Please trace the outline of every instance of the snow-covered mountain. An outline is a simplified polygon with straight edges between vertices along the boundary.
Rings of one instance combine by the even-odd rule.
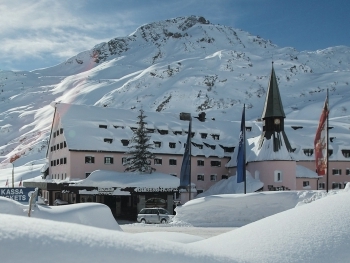
[[[141,26],[133,33],[125,37],[118,37],[82,52],[62,63],[53,67],[26,72],[0,71],[0,155],[7,156],[3,162],[8,162],[11,156],[17,154],[22,157],[15,161],[17,166],[45,157],[49,132],[53,115],[53,108],[49,105],[52,101],[136,110],[142,105],[144,111],[177,113],[188,112],[196,115],[204,110],[209,118],[240,121],[243,103],[247,105],[246,120],[255,120],[261,117],[272,61],[273,61],[287,118],[294,120],[317,121],[328,89],[330,93],[331,118],[345,124],[349,124],[348,102],[350,97],[349,85],[350,57],[350,47],[340,46],[314,51],[298,51],[291,47],[278,47],[270,41],[243,31],[222,25],[214,25],[203,17],[191,16],[171,19]]]

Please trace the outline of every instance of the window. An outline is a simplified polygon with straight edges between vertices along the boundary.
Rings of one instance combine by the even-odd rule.
[[[164,135],[168,134],[168,130],[162,130],[158,129],[159,134]]]
[[[341,185],[343,184],[339,183],[334,183],[333,181],[332,185],[332,189],[341,189]]]
[[[170,142],[169,143],[169,148],[175,148],[176,147],[176,143]]]
[[[215,140],[219,140],[219,135],[217,134],[211,134],[212,138]]]
[[[197,190],[197,195],[203,193],[205,191],[203,190]]]
[[[350,175],[350,169],[348,168],[346,168],[346,175]]]
[[[123,166],[127,165],[128,161],[128,158],[126,157],[122,157],[122,165],[125,165]]]
[[[332,175],[341,175],[341,169],[332,169]]]
[[[53,166],[56,166],[56,160],[53,160]]]
[[[104,163],[107,164],[113,164],[113,157],[104,157]]]
[[[210,181],[216,181],[217,179],[217,175],[210,175]]]
[[[53,135],[54,139],[56,136],[56,132],[54,132]]]
[[[64,148],[68,147],[67,146],[66,141],[64,141]]]
[[[350,150],[342,150],[342,153],[345,158],[350,158]]]
[[[197,160],[197,166],[204,166],[204,160]]]
[[[85,156],[85,163],[95,163],[95,158],[92,156]]]
[[[156,158],[154,160],[154,164],[157,165],[162,165],[162,159]]]
[[[60,145],[58,143],[56,146],[57,151],[59,148],[60,150]]]
[[[228,175],[222,175],[221,178],[224,179],[228,179]]]
[[[221,167],[221,161],[211,161],[211,166],[214,167]]]
[[[308,156],[312,156],[313,154],[313,149],[303,149],[305,155]]]
[[[204,175],[202,174],[198,175],[197,176],[197,181],[204,181]]]
[[[53,164],[53,161],[51,161],[51,166],[55,166]]]
[[[160,148],[161,146],[161,142],[157,141],[154,141],[154,145],[156,148]]]
[[[67,162],[67,158],[65,156],[63,159],[63,163],[66,164]]]
[[[303,181],[303,187],[309,187],[310,186],[309,181]]]
[[[182,135],[182,131],[174,131],[173,133],[176,135]]]
[[[175,174],[169,174],[172,176],[177,177],[177,175]]]
[[[206,139],[207,137],[207,133],[200,133],[202,139]]]
[[[169,165],[177,165],[177,160],[175,159],[169,159]]]
[[[60,164],[63,164],[63,158],[60,158]]]
[[[86,178],[92,173],[89,172],[87,173],[85,173]]]
[[[55,136],[59,136],[59,130],[56,131],[57,135]]]
[[[99,128],[107,129],[107,125],[99,125]]]
[[[325,189],[326,187],[325,188],[325,183],[324,182],[320,182],[319,185],[319,189]]]
[[[53,146],[51,146],[50,150],[51,148],[51,153],[53,150]]]
[[[283,180],[282,176],[282,172],[277,170],[275,171],[274,172],[274,176],[275,182],[282,182],[282,178]]]
[[[63,134],[63,128],[60,128],[60,134]]]
[[[63,142],[60,143],[60,148],[63,149]]]
[[[104,138],[104,142],[110,143],[110,145],[113,141],[113,139],[109,138]]]
[[[56,145],[54,145],[53,148],[54,152],[56,149]]]
[[[128,146],[129,142],[129,140],[123,139],[121,141],[123,145],[124,146]]]

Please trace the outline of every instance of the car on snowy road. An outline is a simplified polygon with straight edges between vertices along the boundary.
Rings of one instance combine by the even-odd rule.
[[[173,216],[165,209],[161,208],[143,208],[138,214],[137,221],[140,223],[160,223],[164,224],[170,222]]]

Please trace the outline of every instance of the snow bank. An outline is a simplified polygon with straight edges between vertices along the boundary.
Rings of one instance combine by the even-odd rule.
[[[54,206],[38,205],[32,208],[31,218],[35,218],[46,219],[54,221],[66,222],[91,226],[113,230],[117,230],[122,231],[122,230],[114,218],[109,207],[103,204],[97,203],[82,203],[78,204],[75,204],[63,206]],[[8,198],[0,197],[0,214],[8,214],[28,217],[28,205],[23,205]]]
[[[350,199],[349,183],[347,189],[338,193],[316,201],[266,218],[233,231],[189,245],[195,248],[200,248],[204,250],[211,250],[221,255],[226,255],[239,262],[268,262],[309,263],[348,262],[350,257],[350,219]]]
[[[306,199],[313,199],[311,198],[321,191],[285,191],[281,192],[262,192],[246,194],[229,194],[208,196],[192,200],[175,209],[176,213],[173,219],[173,224],[180,224],[185,222],[194,226],[205,226],[238,227],[251,223],[280,212],[296,207],[298,203]],[[318,198],[323,197],[320,193]]]
[[[39,263],[74,262],[78,263],[101,262],[130,262],[147,263],[151,262],[156,263],[161,262],[174,263],[183,262],[200,263],[223,262],[235,262],[227,257],[214,255],[212,252],[199,249],[188,248],[188,244],[183,244],[162,240],[138,237],[128,233],[68,223],[56,222],[46,220],[9,215],[0,214],[0,254],[2,262],[9,262],[14,263],[26,261]]]

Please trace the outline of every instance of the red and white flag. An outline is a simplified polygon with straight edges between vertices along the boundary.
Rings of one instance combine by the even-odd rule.
[[[327,125],[327,119],[329,114],[328,97],[327,95],[324,105],[320,118],[319,124],[317,129],[316,134],[314,141],[315,157],[316,170],[319,176],[325,175],[327,170],[327,148],[328,150],[327,143],[328,145],[327,131],[328,127],[326,127]]]

